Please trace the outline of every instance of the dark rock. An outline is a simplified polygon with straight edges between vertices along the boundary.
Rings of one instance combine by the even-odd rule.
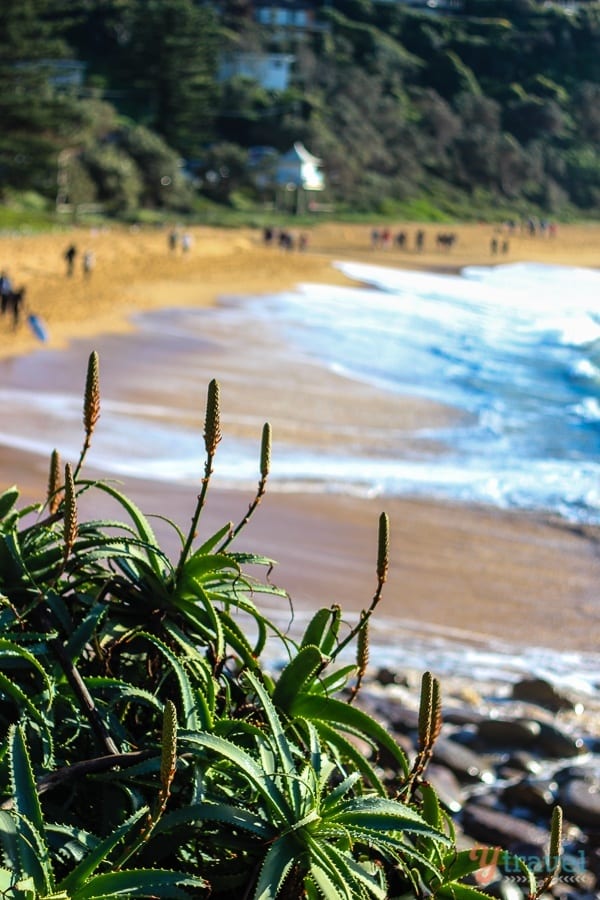
[[[521,719],[488,719],[479,723],[477,730],[477,736],[483,742],[498,747],[520,747],[532,745],[541,734],[541,724],[535,720]]]
[[[494,781],[494,775],[483,759],[476,753],[449,738],[439,738],[434,746],[432,758],[434,762],[445,766],[457,775],[460,779],[490,782]]]
[[[474,709],[458,708],[443,709],[443,719],[444,723],[461,726],[470,725],[477,725],[486,718],[484,714]]]
[[[425,774],[425,778],[434,788],[442,805],[451,813],[458,813],[462,808],[465,801],[464,793],[460,783],[452,771],[444,766],[438,765],[432,763],[428,767]]]
[[[526,807],[532,810],[544,813],[548,813],[556,802],[556,795],[558,788],[556,782],[548,780],[535,781],[531,779],[524,779],[514,784],[510,785],[503,790],[501,797],[503,803],[510,807]]]
[[[560,790],[559,801],[562,806],[566,818],[581,826],[600,829],[600,782],[581,779],[573,779],[565,784]]]
[[[525,751],[517,750],[512,752],[506,761],[506,765],[515,769],[535,775],[541,771],[542,766],[538,759]]]
[[[419,712],[413,709],[396,705],[388,710],[390,722],[395,730],[407,733],[413,732],[418,730],[419,716]]]
[[[512,698],[536,704],[546,709],[556,712],[562,710],[576,710],[581,706],[566,694],[558,690],[550,683],[543,679],[538,678],[522,679],[513,686]]]
[[[576,756],[585,751],[584,740],[579,737],[573,737],[564,733],[556,726],[544,722],[540,723],[540,733],[536,745],[542,755],[548,756],[556,758]]]
[[[531,848],[531,853],[543,854],[549,838],[548,831],[515,816],[479,805],[472,803],[465,808],[463,815],[463,826],[466,833],[479,841],[499,845],[512,852],[526,848]]]
[[[593,782],[595,781],[600,783],[600,760],[586,760],[585,762],[572,764],[559,769],[554,773],[554,777],[560,784],[575,779],[582,779]]]
[[[385,667],[379,669],[374,677],[374,680],[384,687],[392,684],[408,687],[409,683],[407,678],[396,671]]]

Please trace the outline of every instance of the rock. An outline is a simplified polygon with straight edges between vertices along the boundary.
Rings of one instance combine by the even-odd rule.
[[[549,780],[536,781],[526,778],[505,788],[501,795],[502,802],[510,807],[525,807],[532,810],[548,814],[556,802],[556,794],[558,790],[558,786],[556,782]]]
[[[595,781],[600,783],[600,760],[596,759],[591,759],[581,763],[574,763],[559,769],[554,773],[554,777],[560,785],[573,779],[583,779],[593,782]]]
[[[461,726],[470,725],[477,725],[486,718],[484,714],[476,710],[468,708],[452,708],[443,710],[443,723]]]
[[[577,756],[585,751],[585,747],[583,739],[579,737],[573,737],[564,733],[557,726],[542,722],[540,725],[540,733],[536,745],[542,755],[548,756],[556,758]]]
[[[520,747],[532,745],[541,734],[541,724],[535,720],[521,719],[487,719],[479,723],[477,730],[477,736],[483,743],[497,747]]]
[[[390,722],[395,730],[405,733],[413,732],[418,730],[419,714],[417,710],[397,705],[388,710]]]
[[[491,784],[494,780],[494,774],[480,756],[468,748],[448,738],[439,738],[434,747],[432,757],[433,761],[450,769],[459,779],[484,781]]]
[[[463,815],[463,827],[467,834],[479,841],[501,846],[511,852],[516,852],[516,849],[531,848],[531,854],[543,854],[548,842],[549,832],[545,829],[510,814],[471,803],[465,809]]]
[[[559,691],[549,682],[540,678],[522,679],[514,685],[512,695],[514,699],[530,702],[555,712],[562,710],[583,711],[583,705],[576,702],[565,693]]]
[[[506,765],[511,768],[535,775],[541,771],[542,766],[538,759],[525,751],[517,750],[512,752],[506,761]]]
[[[562,807],[566,818],[583,827],[591,827],[595,829],[600,829],[600,782],[583,779],[573,779],[565,784],[561,789],[559,795],[559,801]]]
[[[377,672],[374,678],[376,682],[383,686],[387,686],[393,684],[408,687],[409,683],[407,678],[396,671],[382,666]]]

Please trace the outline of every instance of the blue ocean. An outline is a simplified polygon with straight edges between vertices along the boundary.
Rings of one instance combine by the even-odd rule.
[[[345,262],[336,264],[355,286],[298,285],[292,292],[249,298],[224,298],[215,308],[166,310],[138,317],[136,333],[108,338],[110,367],[102,371],[103,394],[102,417],[90,460],[99,469],[123,475],[196,483],[203,466],[202,430],[206,384],[214,376],[222,383],[223,437],[215,472],[215,484],[239,486],[255,482],[262,421],[270,420],[275,430],[271,490],[339,491],[367,495],[410,495],[538,511],[576,522],[600,523],[600,271],[524,263],[466,269],[459,275],[432,274]],[[57,377],[45,377],[43,391],[5,373],[0,391],[5,424],[0,439],[3,444],[49,454],[59,433],[63,455],[76,457],[81,438],[81,384],[66,385]],[[401,404],[407,397],[423,401],[425,413],[399,428]],[[427,415],[428,406],[449,411],[447,416]]]

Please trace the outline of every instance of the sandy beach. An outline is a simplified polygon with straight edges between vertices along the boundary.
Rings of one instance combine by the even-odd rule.
[[[377,522],[381,510],[389,514],[392,526],[391,569],[381,613],[387,618],[422,622],[436,633],[462,640],[498,638],[518,647],[534,645],[562,650],[596,651],[599,614],[597,595],[600,572],[597,532],[529,515],[395,498],[384,501],[325,495],[268,494],[244,535],[243,548],[267,554],[280,562],[272,580],[289,591],[295,603],[304,608],[339,603],[351,613],[368,604],[375,586]],[[508,253],[493,258],[490,251],[491,226],[473,225],[454,227],[459,239],[450,252],[436,250],[435,235],[447,227],[426,226],[425,250],[418,254],[411,247],[416,226],[397,225],[409,234],[408,249],[371,249],[370,226],[325,224],[311,228],[306,252],[286,252],[263,246],[260,231],[193,227],[190,253],[169,253],[166,230],[80,230],[37,236],[7,236],[0,238],[1,263],[17,286],[27,287],[27,311],[41,316],[48,327],[49,341],[41,345],[23,322],[15,332],[7,318],[0,320],[0,373],[15,372],[33,386],[44,370],[37,361],[43,353],[63,354],[65,384],[83,384],[82,360],[96,337],[132,331],[131,315],[141,311],[212,304],[219,298],[280,291],[301,282],[350,284],[331,264],[336,259],[451,272],[470,264],[489,265],[495,262],[535,261],[596,267],[600,261],[600,226],[561,226],[554,238],[510,235]],[[188,489],[135,480],[123,487],[148,514],[162,513],[186,527],[195,500]],[[19,484],[26,499],[40,499],[46,487],[46,462],[31,454],[0,450],[0,485]],[[201,526],[206,532],[243,515],[251,498],[237,491],[213,491]],[[449,412],[410,398],[397,398],[394,408],[395,421],[447,416]],[[67,278],[63,252],[71,241],[78,246],[74,275]],[[93,251],[96,265],[87,279],[80,268],[84,250]],[[165,525],[156,524],[162,539],[172,539]],[[75,340],[78,352],[63,352]]]

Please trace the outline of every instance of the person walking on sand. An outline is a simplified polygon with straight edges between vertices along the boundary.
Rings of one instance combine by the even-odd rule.
[[[83,254],[82,261],[82,265],[84,277],[89,278],[93,270],[95,263],[95,258],[93,252],[88,250]]]
[[[0,272],[0,310],[1,314],[5,314],[9,303],[9,299],[13,291],[12,283],[9,277],[5,271]]]
[[[67,276],[70,277],[73,275],[75,259],[77,255],[77,249],[75,245],[71,244],[64,253],[64,257],[67,264]]]

